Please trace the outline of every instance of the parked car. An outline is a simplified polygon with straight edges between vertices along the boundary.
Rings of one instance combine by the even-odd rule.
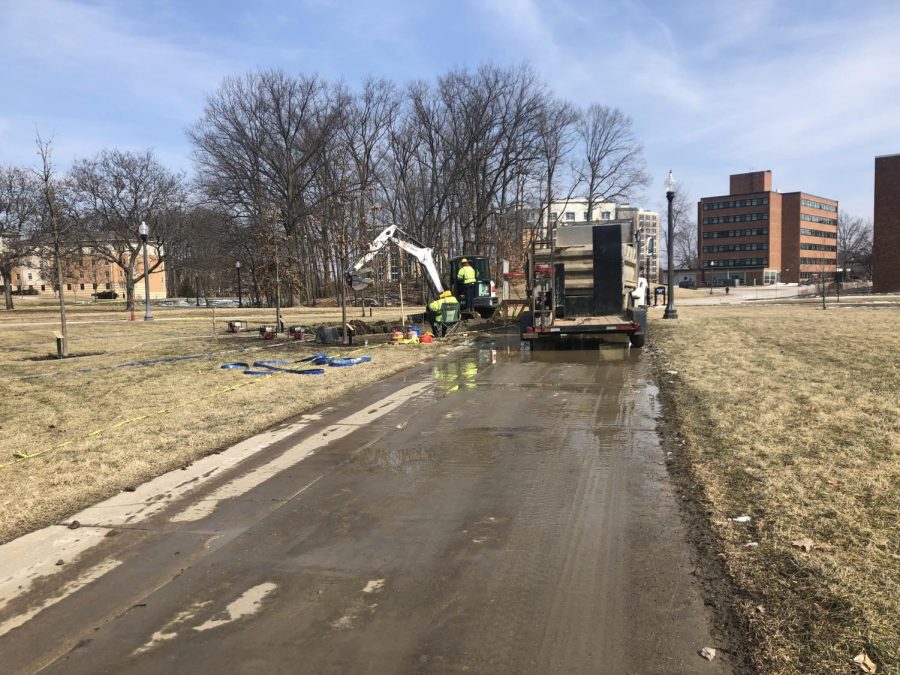
[[[99,300],[104,299],[111,299],[115,300],[119,297],[117,292],[109,290],[104,291],[99,291],[93,294],[95,298]]]

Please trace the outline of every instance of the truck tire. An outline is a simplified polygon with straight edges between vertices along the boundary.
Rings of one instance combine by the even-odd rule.
[[[634,333],[629,336],[630,342],[632,347],[639,348],[644,347],[646,335],[643,333]]]

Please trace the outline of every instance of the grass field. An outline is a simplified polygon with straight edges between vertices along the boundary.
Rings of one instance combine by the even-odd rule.
[[[713,540],[736,592],[735,605],[753,652],[754,664],[760,673],[863,673],[851,660],[864,651],[882,673],[900,673],[900,303],[876,306],[796,305],[713,306],[680,308],[678,321],[654,321],[652,325],[667,426],[671,434],[672,470],[682,473],[714,536]],[[729,519],[744,515],[752,518],[744,524]]]
[[[261,341],[256,333],[227,334],[226,321],[235,317],[251,323],[273,322],[273,310],[217,309],[214,331],[211,309],[154,309],[154,322],[130,321],[120,308],[85,305],[69,312],[70,353],[93,355],[62,360],[29,360],[54,352],[57,317],[52,307],[33,307],[0,313],[0,431],[0,542],[58,520],[83,507],[247,437],[275,423],[429,358],[443,349],[438,345],[373,346],[362,352],[372,357],[372,362],[344,368],[328,368],[324,376],[277,375],[266,377],[248,377],[239,370],[221,370],[225,362],[277,359],[293,361],[326,349],[307,342]],[[339,321],[340,310],[286,309],[284,322],[312,325]],[[195,356],[189,360],[140,366],[124,364],[173,356]],[[399,320],[399,309],[379,310],[368,320]],[[16,454],[41,454],[15,463]],[[350,350],[328,348],[329,356]],[[358,308],[349,318],[360,318]]]

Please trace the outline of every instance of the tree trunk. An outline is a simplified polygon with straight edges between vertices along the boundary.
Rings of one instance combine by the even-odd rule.
[[[134,288],[134,280],[132,270],[128,270],[126,274],[126,311],[133,311],[135,307]]]
[[[56,262],[57,281],[60,310],[61,329],[62,341],[60,355],[63,358],[68,357],[67,326],[66,309],[65,304],[63,284],[63,271],[60,250],[59,234],[57,233],[54,239],[54,251]]]
[[[3,270],[2,277],[4,288],[5,306],[6,310],[13,310],[14,307],[11,284],[11,270]]]

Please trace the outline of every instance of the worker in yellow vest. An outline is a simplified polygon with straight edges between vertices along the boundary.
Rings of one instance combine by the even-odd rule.
[[[475,294],[477,279],[477,273],[466,258],[461,259],[461,266],[457,274],[457,278],[463,285],[463,289],[465,300],[465,308],[469,310],[474,310],[474,304]]]
[[[458,303],[458,301],[452,294],[451,290],[446,290],[441,293],[437,299],[427,305],[425,316],[426,320],[430,322],[434,337],[443,337],[443,326],[440,321],[442,314],[443,305],[447,303]]]

